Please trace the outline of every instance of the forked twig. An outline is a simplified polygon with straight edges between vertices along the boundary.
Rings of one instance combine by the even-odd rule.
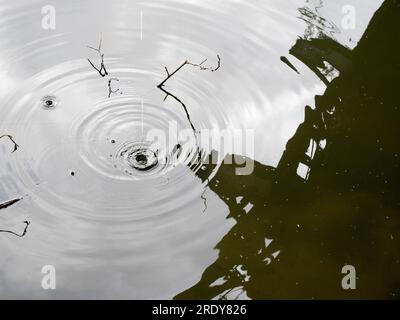
[[[108,98],[110,98],[111,94],[117,94],[115,93],[119,92],[119,88],[115,90],[112,89],[111,84],[112,81],[119,81],[119,79],[114,77],[115,78],[110,78],[108,81],[108,88],[109,92],[108,94]]]
[[[185,61],[177,68],[171,73],[169,71],[167,67],[165,67],[166,74],[167,74],[166,78],[159,84],[158,83],[157,88],[161,90],[165,95],[164,101],[169,97],[171,97],[177,101],[183,108],[185,112],[187,118],[194,133],[197,142],[197,133],[195,128],[191,120],[190,115],[186,106],[184,102],[175,95],[169,91],[165,89],[164,85],[165,85],[167,81],[171,78],[186,65],[190,65],[198,68],[203,71],[206,70],[213,72],[218,70],[220,68],[221,64],[221,59],[219,55],[217,55],[218,61],[217,66],[215,67],[208,67],[204,66],[204,64],[207,60],[208,59],[203,60],[200,64],[195,64],[187,60]]]
[[[101,50],[102,42],[102,36],[100,36],[100,40],[99,43],[98,48],[95,48],[91,46],[87,46],[88,48],[93,50],[97,52],[99,54],[101,61],[101,63],[100,68],[98,68],[93,64],[89,58],[87,59],[88,61],[95,70],[103,77],[104,77],[109,74],[108,73],[105,67],[104,62],[104,55]]]
[[[221,66],[221,59],[219,55],[217,53],[217,60],[218,58],[217,65],[216,67],[207,66],[209,67],[203,65],[205,64],[203,63],[207,62],[208,59],[203,60],[201,63],[197,64],[195,64],[188,62],[188,64],[193,66],[198,67],[203,71],[209,71],[214,72],[218,70]]]

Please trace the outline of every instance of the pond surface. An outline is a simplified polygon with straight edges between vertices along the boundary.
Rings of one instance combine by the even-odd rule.
[[[55,11],[55,29],[49,28],[47,1],[30,0],[13,2],[1,0],[0,8],[0,134],[11,135],[18,147],[13,153],[13,140],[2,138],[0,148],[0,201],[21,200],[0,211],[0,229],[16,233],[0,233],[0,298],[40,298],[171,299],[198,283],[206,269],[216,261],[221,250],[218,244],[236,225],[230,201],[234,201],[250,213],[256,200],[241,202],[240,194],[230,195],[229,186],[242,183],[241,179],[233,180],[216,193],[222,160],[226,154],[238,154],[255,160],[263,168],[276,167],[288,142],[304,118],[304,105],[314,105],[314,96],[325,92],[326,86],[304,63],[289,56],[289,51],[299,37],[328,35],[351,50],[357,45],[373,15],[383,1],[346,0],[342,1],[266,0],[260,1],[93,1],[51,1]],[[210,132],[215,135],[221,132],[240,132],[249,144],[241,148],[229,143],[224,146],[215,165],[203,174],[204,158],[196,163],[197,156],[210,154],[216,146],[197,141]],[[269,264],[279,257],[282,270],[290,274],[292,259],[285,265],[285,255],[297,256],[301,252],[283,251],[278,234],[266,264],[257,266],[250,274],[243,265],[231,265],[247,281],[269,272]],[[263,295],[269,283],[261,281],[255,287],[253,294],[232,286],[230,295],[205,294],[206,289],[195,290],[193,297],[220,298],[284,298],[287,294],[276,284],[273,292]],[[249,237],[246,247],[258,248],[260,239],[267,247],[272,240],[266,226],[253,219],[244,227],[249,236],[253,229],[262,234],[259,240]],[[41,270],[46,265],[55,266],[57,274],[57,290],[43,290]],[[343,8],[347,4],[357,9],[356,29],[342,28]],[[167,136],[168,143],[155,143],[148,138],[156,129]],[[264,190],[258,174],[251,175],[254,190]],[[243,253],[246,249],[228,245],[230,251]],[[279,59],[287,56],[296,72]],[[175,140],[168,134],[172,127],[178,133]],[[215,274],[215,280],[225,283],[224,275]],[[295,247],[309,254],[308,245]],[[300,225],[293,217],[294,233]],[[312,298],[312,294],[305,290],[304,298]],[[325,241],[316,237],[316,244]],[[314,251],[310,256],[320,259]],[[295,214],[282,210],[283,215]]]

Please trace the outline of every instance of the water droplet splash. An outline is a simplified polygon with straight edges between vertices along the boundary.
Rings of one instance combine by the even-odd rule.
[[[49,95],[48,96],[44,96],[40,101],[41,106],[46,109],[53,109],[57,106],[59,102],[57,97]]]
[[[157,168],[160,164],[158,157],[158,151],[151,148],[151,146],[145,143],[138,143],[134,144],[129,144],[125,146],[118,152],[117,157],[121,160],[126,171],[130,173],[133,169],[135,171],[148,172]]]

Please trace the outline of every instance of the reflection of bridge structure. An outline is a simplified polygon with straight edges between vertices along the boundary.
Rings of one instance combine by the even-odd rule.
[[[400,65],[398,54],[400,47],[400,7],[397,0],[386,0],[375,14],[364,35],[354,50],[350,51],[328,38],[299,40],[289,52],[301,60],[328,85],[324,95],[315,97],[315,108],[305,107],[305,119],[289,142],[277,168],[267,167],[256,162],[253,175],[247,176],[235,176],[235,165],[221,165],[214,179],[219,180],[218,186],[210,183],[209,188],[222,197],[231,210],[229,216],[238,222],[216,247],[219,251],[219,258],[205,270],[199,282],[175,297],[179,299],[248,298],[398,298],[400,278],[398,271],[400,262],[398,183],[400,172],[400,155],[399,134],[400,102],[396,88]],[[358,290],[345,291],[340,287],[341,269],[346,264],[355,264],[359,278]],[[320,70],[325,61],[338,70],[341,75],[329,83]],[[296,174],[299,163],[310,167],[306,182]],[[206,179],[209,168],[198,173],[199,178]],[[310,141],[314,149],[310,152]]]

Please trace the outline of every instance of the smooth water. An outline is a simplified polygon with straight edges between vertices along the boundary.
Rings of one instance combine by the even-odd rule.
[[[206,186],[218,169],[218,165],[201,180],[197,175],[203,164],[190,165],[190,160],[198,151],[193,141],[183,143],[179,151],[173,145],[162,154],[145,137],[154,127],[167,133],[172,120],[179,130],[192,128],[181,104],[156,87],[166,78],[165,66],[171,73],[186,60],[198,65],[206,58],[208,68],[216,68],[220,55],[222,65],[214,73],[188,64],[164,85],[184,102],[195,130],[254,130],[254,150],[244,150],[240,153],[265,165],[276,166],[288,141],[304,117],[304,105],[313,105],[314,96],[325,91],[325,86],[301,61],[291,58],[300,75],[280,61],[297,40],[313,30],[325,32],[342,44],[353,49],[382,1],[347,0],[343,1],[266,0],[262,1],[52,1],[56,14],[56,29],[42,29],[42,8],[48,1],[0,1],[0,134],[10,134],[20,147],[13,153],[13,142],[2,139],[0,148],[1,169],[0,202],[22,197],[19,202],[0,212],[0,227],[21,234],[25,227],[24,221],[31,222],[23,238],[0,232],[0,298],[172,298],[198,282],[204,270],[216,260],[219,252],[216,245],[236,223],[228,216],[230,210],[225,200]],[[46,291],[41,288],[42,268],[51,264],[57,269],[57,289]],[[357,28],[348,30],[341,27],[343,4],[357,7]],[[100,39],[106,73],[104,77],[89,64],[88,58],[99,69],[101,61],[98,48]],[[201,153],[209,154],[212,148],[203,147]],[[189,156],[176,163],[181,153]],[[235,153],[229,146],[223,153]],[[260,291],[269,284],[259,283]],[[261,268],[255,272],[269,272]]]

